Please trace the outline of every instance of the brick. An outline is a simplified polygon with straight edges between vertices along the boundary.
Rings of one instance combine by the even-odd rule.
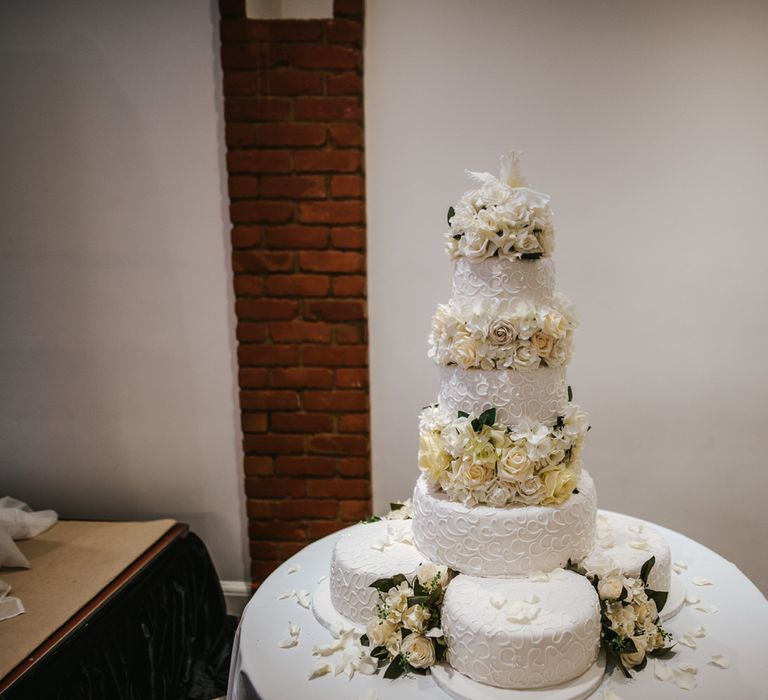
[[[248,529],[250,538],[256,540],[288,541],[305,540],[308,530],[299,523],[289,524],[285,523],[273,522],[267,523],[256,520],[249,520],[249,524]]]
[[[339,146],[361,146],[363,143],[363,132],[361,127],[355,124],[335,124],[329,127],[328,134],[331,144]]]
[[[245,4],[244,0],[219,0],[218,5],[220,13],[222,17],[233,16],[240,18],[245,17]]]
[[[323,297],[327,296],[330,288],[330,282],[328,276],[322,275],[313,275],[292,274],[288,275],[276,275],[270,276],[267,280],[267,291],[269,295],[278,296]]]
[[[340,297],[366,297],[366,278],[363,276],[343,276],[334,278],[333,283],[333,296]]]
[[[355,344],[365,342],[364,326],[359,323],[355,324],[337,324],[335,328],[335,339],[338,344]]]
[[[329,272],[350,273],[363,271],[365,267],[365,259],[363,255],[353,252],[327,251],[311,251],[305,252],[303,251],[299,253],[299,267],[303,270],[311,272]]]
[[[334,17],[342,17],[346,16],[353,17],[362,17],[364,10],[364,0],[334,0],[333,7]]]
[[[340,507],[339,516],[342,520],[352,522],[368,518],[371,514],[372,510],[370,501],[366,500],[348,500],[340,502]]]
[[[349,197],[354,198],[358,198],[364,195],[364,181],[362,177],[358,175],[342,175],[331,177],[331,195],[334,197],[344,198]]]
[[[258,69],[265,69],[287,64],[289,51],[280,43],[246,43],[232,44],[222,44],[221,51],[221,65],[224,70],[251,68]]]
[[[241,368],[238,373],[239,375],[239,384],[241,388],[263,388],[266,386],[267,378],[267,370],[263,368]]]
[[[305,346],[303,350],[303,360],[305,365],[312,366],[335,367],[339,366],[346,367],[363,367],[367,365],[368,357],[367,346],[356,346],[352,345],[346,346],[320,345],[316,346]]]
[[[220,21],[220,35],[223,42],[237,42],[260,41],[285,42],[318,41],[322,39],[324,26],[323,22],[316,20],[288,20],[272,19],[268,20],[256,19],[233,19],[225,18]]]
[[[335,122],[342,121],[361,122],[363,115],[361,100],[356,97],[297,97],[294,102],[294,118],[298,121],[325,122]]]
[[[264,287],[264,281],[262,277],[249,274],[236,274],[233,279],[234,289],[236,296],[259,296],[263,295]]]
[[[299,408],[299,399],[298,394],[294,391],[240,391],[240,402],[242,410],[290,410]]]
[[[278,545],[279,557],[283,561],[289,558],[303,549],[306,543],[295,543],[285,542]]]
[[[305,410],[329,412],[338,411],[366,411],[368,408],[368,396],[366,392],[360,391],[333,391],[329,392],[319,391],[305,391],[303,397],[303,405]]]
[[[321,95],[324,91],[324,85],[323,74],[318,72],[300,71],[289,69],[282,69],[253,74],[253,94],[264,96],[315,95]]]
[[[257,200],[259,201],[235,201],[230,203],[230,217],[233,223],[285,223],[291,220],[294,214],[294,206],[293,202]],[[346,223],[352,220],[338,222]]]
[[[293,388],[302,389],[306,388],[319,389],[328,389],[332,388],[334,379],[332,370],[327,368],[291,367],[289,368],[278,368],[270,370],[269,380],[270,386],[274,388]]]
[[[339,460],[337,466],[338,471],[341,476],[352,477],[365,477],[370,476],[370,464],[367,458],[354,457],[344,458]]]
[[[270,324],[269,329],[271,338],[275,342],[312,342],[325,343],[330,342],[331,336],[331,326],[325,323],[319,322],[310,322],[295,321],[291,322],[280,322]]]
[[[287,520],[303,520],[309,518],[318,518],[329,519],[338,517],[339,509],[339,503],[331,500],[302,500],[279,501],[276,505],[277,516]]]
[[[310,124],[304,124],[282,123],[256,126],[257,143],[269,146],[322,146],[326,140],[326,132],[323,127]]]
[[[233,176],[228,179],[228,187],[230,198],[234,199],[251,198],[257,197],[259,193],[259,181],[257,177],[251,176]],[[241,228],[251,228],[263,231],[263,227],[252,227],[242,226]]]
[[[355,172],[361,168],[362,160],[361,153],[357,151],[339,150],[310,150],[306,151],[297,151],[292,155],[296,172],[329,172],[334,173]]]
[[[327,94],[331,95],[361,95],[363,91],[363,79],[361,75],[351,72],[328,74],[326,81]]]
[[[243,439],[243,448],[246,453],[265,454],[300,454],[304,452],[305,437],[301,435],[283,434],[279,435],[271,433],[264,435],[246,434]]]
[[[271,457],[263,456],[253,456],[249,455],[244,458],[244,471],[246,476],[259,475],[268,475],[273,473],[273,460]]]
[[[301,497],[306,496],[306,481],[302,479],[297,479],[282,477],[249,477],[245,479],[246,493],[249,497],[258,498],[270,498]]]
[[[339,300],[325,301],[313,300],[305,302],[306,312],[306,317],[311,320],[316,319],[331,321],[343,321],[364,319],[366,315],[364,301],[352,300],[345,301]]]
[[[290,119],[291,103],[289,99],[281,98],[263,98],[229,97],[224,101],[225,119],[227,123],[243,121],[282,121]]]
[[[279,550],[277,542],[261,541],[255,541],[250,543],[249,549],[251,557],[255,559],[279,559]],[[257,509],[254,511],[259,513],[258,506],[263,506],[271,511],[271,503],[262,501],[248,501],[247,506],[247,512],[250,517],[259,517],[251,512],[252,508]]]
[[[362,23],[357,21],[341,19],[337,19],[327,25],[326,34],[326,38],[329,43],[349,43],[360,44],[362,41]]]
[[[239,361],[241,365],[272,366],[290,366],[298,364],[299,360],[299,351],[296,346],[288,345],[240,345],[237,352]]]
[[[241,320],[288,320],[296,316],[298,309],[298,301],[282,299],[258,299],[242,298],[235,301],[237,317]],[[333,315],[334,310],[324,312]],[[343,312],[336,309],[336,315]]]
[[[306,456],[294,457],[286,457],[278,457],[275,461],[275,470],[277,474],[297,476],[333,476],[336,472],[336,459],[329,457]]]
[[[307,524],[308,526],[307,536],[313,540],[332,534],[348,526],[349,523],[336,521],[315,521]]]
[[[232,255],[233,269],[235,273],[247,272],[284,272],[291,271],[294,266],[294,258],[292,253],[288,252],[239,251],[235,251]]]
[[[337,227],[332,229],[331,236],[332,245],[337,248],[344,249],[349,249],[360,250],[365,248],[366,238],[365,229],[357,227]]]
[[[290,50],[288,58],[292,66],[300,68],[323,69],[357,69],[360,65],[361,52],[355,48],[338,46],[324,45],[315,45],[297,46]]]
[[[254,432],[266,432],[268,428],[267,414],[263,413],[254,413],[246,412],[241,414],[241,424],[243,432],[253,433]]]
[[[261,177],[260,186],[260,193],[264,196],[272,198],[313,199],[326,197],[326,192],[324,176],[302,176],[276,177]]]
[[[234,248],[246,248],[260,246],[264,232],[264,228],[260,226],[237,225],[232,228],[231,237],[232,244]]]
[[[264,580],[276,569],[280,566],[281,562],[277,560],[271,560],[265,561],[257,559],[251,559],[250,568],[252,578],[258,580]]]
[[[336,370],[336,388],[347,388],[363,389],[368,387],[368,369],[346,368]]]
[[[279,173],[290,172],[292,168],[290,152],[282,151],[255,150],[257,151],[229,151],[226,157],[229,174],[238,173]]]
[[[223,76],[222,85],[223,94],[226,98],[252,95],[256,93],[256,84],[255,77],[252,73],[236,72],[238,73],[225,72]]]
[[[322,249],[327,247],[329,236],[329,228],[322,226],[282,226],[280,227],[271,227],[266,230],[266,243],[269,248],[278,249]]]
[[[370,494],[370,481],[361,479],[308,479],[306,483],[308,496],[320,498],[340,498],[359,499],[368,498]]]
[[[319,434],[310,438],[309,445],[309,451],[313,453],[326,454],[353,455],[364,455],[368,454],[368,441],[367,436],[346,434]]]
[[[323,223],[331,224],[360,223],[364,221],[365,215],[364,203],[359,201],[323,201],[319,202],[302,202],[299,206],[298,220],[302,223]],[[251,219],[257,221],[264,219]]]
[[[369,430],[369,420],[367,414],[349,414],[340,416],[338,429],[340,433],[351,433],[368,434]]]
[[[331,416],[326,414],[306,413],[271,413],[271,424],[273,432],[306,433],[324,433],[333,430],[333,421]]]
[[[267,335],[265,327],[260,324],[244,322],[238,322],[236,330],[236,336],[238,341],[243,342],[261,342],[265,340]]]

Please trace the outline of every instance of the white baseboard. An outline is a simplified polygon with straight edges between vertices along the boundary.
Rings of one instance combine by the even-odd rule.
[[[220,584],[225,598],[228,614],[233,615],[240,618],[244,609],[252,594],[251,585],[248,581],[225,580],[221,580]]]

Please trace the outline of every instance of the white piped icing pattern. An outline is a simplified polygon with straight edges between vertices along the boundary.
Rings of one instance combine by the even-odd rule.
[[[483,410],[493,407],[497,407],[496,422],[511,426],[526,418],[550,425],[554,424],[558,416],[564,415],[568,400],[566,372],[564,367],[544,367],[531,371],[462,369],[455,366],[440,367],[440,386],[438,401],[440,408],[449,415],[456,416],[459,410],[478,416]]]
[[[414,574],[419,565],[428,560],[411,544],[404,543],[411,540],[411,521],[401,520],[362,524],[354,528],[338,540],[333,551],[330,570],[330,583],[331,601],[338,612],[354,623],[365,624],[374,616],[379,594],[369,585],[377,579],[399,573],[409,576]],[[381,543],[388,543],[380,549]]]
[[[419,478],[413,495],[413,536],[415,546],[432,562],[445,565],[462,573],[488,577],[514,576],[539,571],[548,571],[566,564],[568,559],[578,560],[586,556],[593,544],[596,522],[596,494],[593,481],[585,470],[581,475],[577,486],[579,493],[573,494],[564,504],[553,506],[513,506],[502,508],[487,506],[470,507],[449,500],[444,493],[431,490],[424,476]]]
[[[442,628],[448,644],[447,661],[459,672],[479,682],[502,688],[539,688],[569,681],[585,672],[596,661],[600,639],[600,615],[597,594],[586,578],[572,572],[559,569],[549,574],[547,580],[523,578],[509,579],[490,579],[464,575],[456,577],[447,587],[442,614]]]
[[[548,257],[535,260],[520,260],[496,257],[474,262],[466,258],[459,258],[454,265],[452,299],[458,305],[462,306],[486,300],[495,304],[507,304],[511,307],[520,301],[527,301],[536,304],[546,304],[551,302],[554,293],[555,281],[555,272],[554,261]]]
[[[652,555],[656,558],[648,579],[648,586],[654,590],[669,592],[671,587],[671,557],[669,545],[659,531],[646,525],[640,521],[624,515],[600,512],[597,517],[596,537],[592,549],[580,564],[590,572],[603,576],[617,569],[625,575],[632,577],[639,577],[642,566]]]

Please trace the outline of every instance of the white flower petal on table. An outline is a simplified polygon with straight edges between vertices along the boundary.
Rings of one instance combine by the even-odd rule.
[[[629,525],[627,529],[631,532],[638,533],[640,533],[644,531],[644,527],[641,523],[640,523]]]
[[[687,570],[688,566],[686,562],[681,561],[677,561],[672,563],[672,568],[676,574],[681,574],[685,570]]]
[[[302,607],[306,609],[310,608],[311,600],[311,596],[309,591],[305,590],[298,590],[296,594],[297,603]]]
[[[678,669],[673,670],[673,681],[678,687],[684,690],[691,690],[697,688],[697,683],[695,675]]]
[[[326,580],[328,578],[326,575],[322,575],[324,576],[320,576],[317,580],[318,585],[319,584]]]
[[[677,669],[680,671],[691,674],[696,675],[699,669],[696,665],[688,663],[679,663]]]
[[[533,582],[548,582],[550,579],[550,574],[546,572],[541,571],[537,571],[530,574],[529,579]]]
[[[725,669],[730,668],[730,660],[726,657],[722,655],[713,655],[710,659],[709,664],[714,665],[720,668]]]
[[[718,612],[719,610],[716,605],[705,603],[700,603],[694,607],[695,610],[709,614],[713,614]]]
[[[378,664],[377,660],[366,654],[359,661],[357,669],[359,673],[366,675],[375,675],[378,669]]]
[[[286,574],[288,575],[292,575],[299,572],[301,570],[301,566],[299,564],[295,564],[291,566],[287,570]]]
[[[685,599],[685,603],[688,605],[694,605],[698,603],[702,600],[698,597],[692,594],[688,594]]]
[[[380,700],[377,691],[373,688],[369,688],[360,698],[360,700]]]
[[[697,647],[696,641],[693,638],[686,634],[686,635],[681,636],[676,640],[680,644],[686,646],[692,649],[696,649]]]
[[[289,599],[295,596],[296,594],[296,590],[294,589],[290,589],[285,591],[278,596],[278,600],[284,600]]]
[[[289,632],[290,636],[294,637],[298,637],[300,635],[301,631],[301,627],[292,623],[289,620]]]
[[[648,542],[644,540],[635,540],[628,543],[628,546],[634,549],[643,550],[648,550]]]
[[[506,597],[500,594],[492,594],[489,599],[489,602],[491,606],[497,609],[501,609],[506,602]]]
[[[312,656],[319,656],[323,657],[330,656],[340,650],[339,644],[334,644],[326,646],[314,646],[312,650]]]
[[[673,676],[673,671],[665,661],[659,659],[655,659],[654,668],[654,675],[658,680],[663,681],[668,681],[672,680]]]
[[[425,633],[425,636],[429,638],[438,638],[443,636],[443,632],[441,628],[437,627],[432,628]]]
[[[314,666],[310,673],[307,680],[312,680],[319,677],[329,674],[333,671],[333,667],[328,663],[321,663]]]
[[[694,577],[691,579],[691,583],[697,586],[703,587],[704,586],[710,586],[714,584],[707,579],[702,577]]]
[[[620,696],[616,694],[610,686],[611,685],[606,685],[603,691],[603,700],[624,700]]]
[[[299,640],[298,637],[291,637],[278,643],[279,648],[286,649],[292,648],[298,645]]]
[[[702,626],[698,626],[693,628],[688,632],[688,636],[696,638],[701,638],[705,637],[707,633],[705,628]]]

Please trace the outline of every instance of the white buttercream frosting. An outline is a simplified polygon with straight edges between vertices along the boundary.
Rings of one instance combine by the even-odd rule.
[[[496,422],[512,427],[524,418],[550,425],[554,424],[558,416],[564,415],[569,401],[565,367],[544,367],[527,372],[511,370],[483,370],[475,369],[465,370],[455,366],[440,367],[440,389],[438,399],[439,407],[453,417],[461,410],[473,415],[478,415],[488,408],[496,407]]]
[[[569,558],[578,561],[590,551],[594,538],[596,514],[596,494],[593,481],[587,472],[582,472],[578,482],[578,490],[564,504],[553,506],[510,506],[502,508],[487,506],[469,506],[449,500],[444,493],[432,490],[424,476],[419,478],[414,492],[413,535],[415,545],[427,559],[464,573],[489,577],[512,576],[550,570],[565,565]]]
[[[550,573],[546,580],[533,580],[529,578],[493,579],[462,575],[455,578],[447,587],[442,614],[442,628],[448,645],[447,660],[457,671],[479,682],[502,688],[537,688],[559,684],[577,677],[586,671],[596,660],[600,641],[600,618],[598,598],[594,588],[583,576],[559,569]]]
[[[659,531],[634,518],[618,514],[600,512],[597,517],[596,535],[592,549],[580,563],[587,571],[603,576],[617,570],[629,577],[639,577],[642,566],[651,556],[655,557],[655,562],[648,579],[648,585],[652,590],[669,591],[671,586],[671,557],[669,545]]]
[[[332,556],[330,572],[330,582],[331,600],[335,609],[342,615],[354,623],[365,624],[376,614],[378,592],[369,586],[374,580],[400,573],[410,577],[414,575],[419,565],[428,559],[411,544],[411,520],[397,520],[379,522],[359,525],[342,536],[335,545]]]

